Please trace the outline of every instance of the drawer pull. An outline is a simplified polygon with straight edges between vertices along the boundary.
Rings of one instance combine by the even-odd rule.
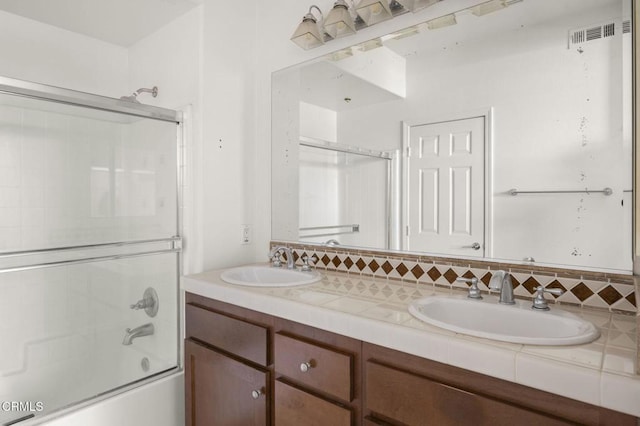
[[[251,393],[251,397],[255,400],[259,399],[260,397],[260,396],[264,395],[264,393],[261,388],[257,390],[253,390]]]
[[[309,370],[310,369],[314,367],[312,364],[312,361],[308,361],[310,362],[305,362],[300,364],[300,371],[304,373],[308,372]]]

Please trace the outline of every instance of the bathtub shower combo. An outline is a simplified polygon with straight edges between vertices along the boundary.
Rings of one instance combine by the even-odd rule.
[[[181,240],[179,215],[182,126],[182,113],[141,104],[136,96],[147,91],[142,89],[131,96],[115,99],[0,77],[0,403],[0,425],[10,425],[63,412],[70,407],[120,392],[171,374],[179,368],[179,286]]]

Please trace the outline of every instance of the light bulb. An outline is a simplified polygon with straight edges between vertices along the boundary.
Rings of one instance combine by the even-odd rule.
[[[379,15],[382,11],[382,5],[381,7],[380,3],[374,3],[376,4],[372,5],[371,10],[372,15]]]

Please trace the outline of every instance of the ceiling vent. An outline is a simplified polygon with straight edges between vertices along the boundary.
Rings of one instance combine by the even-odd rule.
[[[615,36],[616,32],[629,33],[630,31],[630,20],[623,21],[622,25],[611,22],[590,26],[585,28],[570,30],[569,33],[568,47],[571,48],[572,46],[596,40],[599,40]]]

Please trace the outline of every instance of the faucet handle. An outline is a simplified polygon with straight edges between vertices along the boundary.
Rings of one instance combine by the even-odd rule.
[[[282,266],[282,262],[280,258],[281,257],[281,253],[280,251],[276,251],[271,258],[272,262],[272,267],[278,267],[278,268]]]
[[[130,309],[135,310],[144,310],[146,314],[150,317],[156,317],[159,307],[159,299],[156,291],[152,287],[148,287],[145,291],[142,298],[136,303],[130,305]]]
[[[315,264],[315,261],[313,257],[310,257],[306,255],[305,255],[301,257],[303,264],[302,268],[301,266],[301,271],[306,272],[312,271],[311,266],[311,265]]]
[[[460,277],[456,279],[456,281],[461,282],[470,283],[469,292],[467,297],[471,299],[481,300],[483,298],[481,294],[480,290],[477,285],[478,285],[478,281],[477,277],[469,278]]]
[[[145,309],[147,306],[147,301],[144,299],[140,300],[137,303],[133,304],[130,305],[130,309],[135,310]]]
[[[547,302],[544,297],[544,293],[549,293],[558,296],[562,295],[565,292],[561,289],[555,288],[546,288],[542,286],[537,286],[539,287],[535,288],[536,292],[535,296],[533,300],[532,309],[548,311],[550,309]]]

